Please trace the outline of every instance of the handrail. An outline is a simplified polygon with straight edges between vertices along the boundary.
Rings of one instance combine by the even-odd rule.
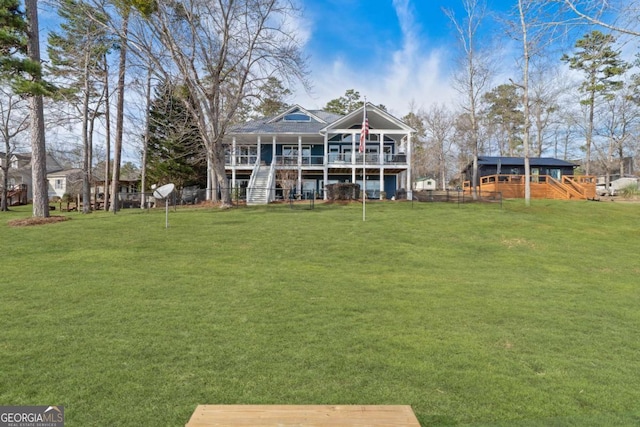
[[[256,161],[254,165],[247,188],[247,200],[251,200],[250,199],[254,190],[255,183],[256,177],[260,167],[260,163],[259,159],[256,159]]]
[[[568,185],[575,190],[581,194],[581,196],[585,196],[586,190],[574,180],[566,176],[562,176],[562,183]]]
[[[267,188],[269,193],[267,203],[271,202],[275,200],[275,187],[274,182],[275,176],[276,164],[275,162],[271,162],[267,183]]]
[[[549,175],[530,175],[530,182],[533,184],[545,184],[554,192],[566,199],[575,198],[579,198],[584,199],[590,197],[590,186],[594,185],[594,176],[575,176],[563,175],[561,178],[557,179]],[[480,177],[480,187],[486,186],[515,185],[520,186],[524,184],[524,175],[493,174]],[[471,186],[469,181],[465,181],[463,184],[465,191],[469,191]]]

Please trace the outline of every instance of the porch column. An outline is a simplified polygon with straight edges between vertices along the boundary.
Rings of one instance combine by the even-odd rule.
[[[297,163],[298,167],[297,190],[298,195],[302,195],[302,137],[300,134],[298,137],[298,150]]]
[[[261,137],[259,134],[257,137],[257,158],[258,164],[261,164],[262,160],[261,155]]]
[[[272,138],[272,163],[276,162],[276,137],[275,134]],[[277,163],[276,164],[277,166]]]
[[[323,171],[323,189],[322,187],[323,195],[323,200],[327,201],[326,187],[328,179],[328,133],[325,133],[324,138],[324,148]]]
[[[355,141],[356,137],[356,133],[354,132],[353,131],[351,135],[352,139],[352,146],[351,157],[352,179],[352,183],[355,184],[356,182],[356,160],[355,162],[356,156],[356,145]]]
[[[383,200],[382,194],[384,190],[384,136],[384,132],[379,135],[379,162],[380,166],[379,175],[379,185],[380,199]]]
[[[236,167],[237,161],[236,157],[237,143],[235,135],[232,139],[231,160],[232,177],[231,180],[231,187],[233,190],[236,186]]]
[[[412,201],[412,178],[411,174],[412,164],[412,142],[411,133],[407,133],[407,170],[406,183],[407,199]]]

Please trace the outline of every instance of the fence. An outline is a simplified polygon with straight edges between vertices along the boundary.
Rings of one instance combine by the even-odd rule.
[[[470,203],[499,203],[501,207],[503,198],[501,192],[478,191],[475,198],[471,193],[460,190],[423,190],[421,191],[414,191],[412,201],[425,203],[432,202],[445,202],[461,204]]]

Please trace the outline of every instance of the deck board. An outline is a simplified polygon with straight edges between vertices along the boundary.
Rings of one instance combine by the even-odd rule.
[[[409,405],[198,405],[185,427],[219,427],[223,426],[236,427],[252,426],[305,427],[339,426],[402,427],[421,427]]]

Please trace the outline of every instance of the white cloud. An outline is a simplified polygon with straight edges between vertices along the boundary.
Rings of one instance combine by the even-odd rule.
[[[392,114],[401,117],[408,113],[410,103],[414,103],[417,108],[426,108],[435,103],[451,104],[456,95],[445,72],[449,60],[446,51],[430,48],[424,44],[424,38],[420,33],[420,27],[416,21],[409,0],[393,0],[393,4],[402,34],[401,45],[398,49],[379,53],[380,57],[374,59],[375,66],[364,67],[360,64],[349,62],[341,57],[317,60],[311,64],[311,79],[314,84],[313,94],[309,95],[300,90],[296,92],[295,102],[309,108],[322,108],[329,100],[342,96],[347,89],[355,89],[369,101],[375,104],[384,104]]]

